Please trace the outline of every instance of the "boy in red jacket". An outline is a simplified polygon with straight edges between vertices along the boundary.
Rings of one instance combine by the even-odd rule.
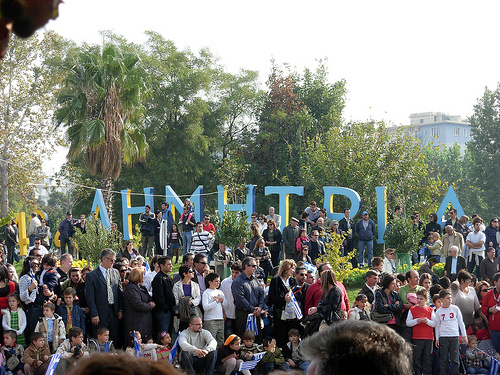
[[[436,325],[434,318],[434,312],[432,308],[426,305],[427,299],[427,290],[423,289],[419,289],[416,293],[417,301],[417,305],[410,308],[406,322],[407,327],[413,327],[412,342],[414,346],[414,370],[416,375],[430,375],[432,372],[432,359],[431,355],[434,336],[433,329]]]
[[[492,342],[495,349],[500,354],[500,314],[496,314],[500,311],[500,271],[493,276],[494,288],[488,291],[483,299],[482,306],[482,311],[488,318],[491,337]]]

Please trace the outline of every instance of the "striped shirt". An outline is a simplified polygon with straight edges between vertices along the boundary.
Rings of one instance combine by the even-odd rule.
[[[191,249],[191,253],[192,251],[195,255],[199,253],[203,253],[207,254],[210,249],[211,245],[212,236],[209,232],[205,231],[201,231],[203,232],[194,232],[192,236]]]

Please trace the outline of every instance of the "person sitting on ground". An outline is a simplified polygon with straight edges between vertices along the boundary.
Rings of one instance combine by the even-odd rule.
[[[221,374],[230,375],[233,373],[240,372],[239,370],[240,366],[243,361],[241,352],[240,348],[241,344],[241,340],[236,334],[231,334],[225,341],[223,345],[218,349],[217,356],[217,361],[216,365],[217,371]],[[242,370],[241,373],[245,375],[250,375],[250,370]]]
[[[212,375],[217,358],[217,354],[216,350],[217,344],[210,332],[202,328],[202,319],[194,315],[190,320],[189,327],[180,333],[178,338],[179,346],[182,350],[180,360],[182,369],[189,375],[195,375],[195,370],[200,371],[205,371],[205,375]]]
[[[89,355],[89,351],[87,347],[83,342],[84,337],[84,333],[82,329],[78,327],[73,327],[69,329],[68,338],[57,348],[56,354],[61,354],[61,359],[58,364],[55,373],[56,375],[59,374],[63,375],[70,366],[76,365],[76,361],[85,356]]]
[[[281,349],[276,346],[276,340],[268,335],[267,337],[263,339],[263,346],[266,353],[259,362],[256,370],[258,374],[266,375],[276,370],[286,371],[290,371],[288,364],[287,364],[283,355]]]
[[[99,353],[103,353],[116,354],[116,349],[114,348],[113,341],[109,341],[109,329],[105,327],[101,327],[97,329],[97,339],[93,339],[93,338],[89,340],[89,350],[91,354],[95,352]]]
[[[22,362],[24,363],[24,373],[27,375],[44,375],[48,367],[51,353],[49,347],[45,343],[43,334],[38,332],[34,332],[30,338],[31,343],[24,353]]]
[[[283,347],[283,355],[288,365],[291,369],[299,369],[307,374],[308,368],[310,364],[309,360],[302,354],[301,349],[301,341],[300,332],[296,329],[291,329],[288,333],[289,342]]]
[[[4,345],[1,349],[1,353],[5,359],[5,363],[4,368],[8,373],[15,375],[22,375],[24,367],[22,361],[24,350],[23,346],[17,343],[16,344],[17,335],[15,331],[11,330],[6,330],[3,334],[3,339]]]

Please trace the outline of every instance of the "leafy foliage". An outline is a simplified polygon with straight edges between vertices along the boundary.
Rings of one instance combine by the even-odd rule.
[[[87,229],[85,234],[82,234],[78,229],[75,233],[75,243],[79,251],[83,256],[84,258],[94,264],[99,264],[100,262],[99,256],[102,250],[106,248],[113,248],[113,236],[110,228],[105,228],[99,219],[93,219],[87,221],[86,225]]]
[[[331,240],[325,243],[326,250],[326,254],[320,257],[321,261],[330,263],[338,281],[342,282],[349,275],[349,271],[353,269],[352,265],[349,260],[355,255],[357,249],[355,249],[345,256],[341,256],[341,252],[340,251],[345,235],[330,233],[329,235]]]
[[[248,238],[250,231],[249,232],[248,216],[245,211],[238,212],[234,211],[230,211],[226,209],[221,218],[218,212],[214,224],[217,228],[215,235],[215,239],[220,243],[224,244],[229,247],[232,248],[241,242],[241,238]]]
[[[413,223],[407,218],[402,217],[393,219],[387,227],[384,235],[384,239],[387,247],[396,249],[397,253],[407,254],[413,251],[417,251],[419,246],[419,242],[422,238],[424,234],[424,231],[414,227]]]

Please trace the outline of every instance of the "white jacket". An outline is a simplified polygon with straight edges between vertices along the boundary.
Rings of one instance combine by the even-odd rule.
[[[19,307],[18,307],[17,311],[19,328],[20,329],[16,330],[11,327],[11,313],[9,309],[5,309],[1,310],[2,315],[3,313],[2,326],[5,331],[6,330],[14,330],[18,336],[19,335],[22,334],[26,328],[27,323],[26,316],[23,310]]]

